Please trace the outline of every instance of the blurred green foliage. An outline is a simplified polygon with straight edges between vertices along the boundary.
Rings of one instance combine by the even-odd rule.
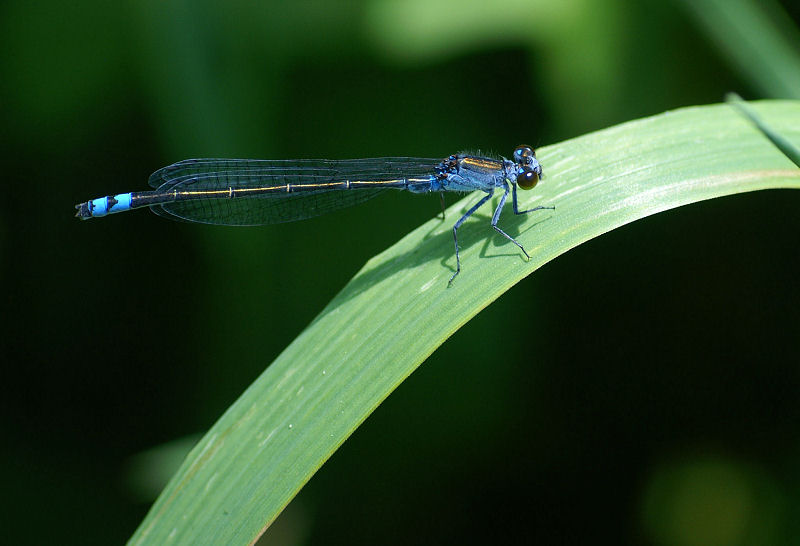
[[[0,6],[0,87],[5,195],[0,213],[5,325],[1,352],[8,374],[4,396],[5,539],[14,544],[121,542],[129,536],[148,508],[126,485],[125,463],[134,453],[208,427],[273,358],[301,331],[366,260],[439,211],[438,200],[399,195],[328,218],[262,229],[218,229],[171,223],[142,212],[85,224],[71,218],[71,205],[91,197],[144,188],[150,171],[188,156],[293,157],[441,156],[469,147],[507,154],[520,142],[541,145],[678,106],[717,102],[731,89],[748,98],[797,98],[798,6],[792,2],[524,1],[209,2],[187,0],[71,3],[7,1]],[[591,242],[542,269],[464,327],[395,392],[323,468],[264,538],[277,543],[449,543],[533,541],[687,544],[792,543],[798,537],[798,390],[796,213],[800,200],[793,192],[772,192],[719,200],[654,217]],[[697,521],[681,516],[701,504],[709,515]],[[618,332],[635,332],[640,343],[615,343]]]

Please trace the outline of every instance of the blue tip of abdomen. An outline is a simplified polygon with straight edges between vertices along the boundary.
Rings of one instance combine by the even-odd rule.
[[[86,218],[91,217],[101,217],[106,215],[125,211],[131,209],[131,193],[124,193],[95,199],[88,202],[86,207],[80,207],[79,216]]]

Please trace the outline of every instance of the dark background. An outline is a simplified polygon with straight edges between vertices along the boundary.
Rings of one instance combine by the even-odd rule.
[[[73,3],[8,0],[0,6],[0,75],[3,167],[0,230],[3,313],[3,543],[114,544],[129,538],[182,454],[371,257],[438,212],[438,199],[398,194],[328,217],[262,229],[217,228],[169,222],[142,211],[90,222],[73,219],[73,204],[109,193],[145,189],[148,174],[164,165],[187,157],[340,158],[398,155],[437,157],[471,147],[507,155],[521,142],[541,146],[667,109],[716,102],[732,89],[749,98],[799,98],[800,94],[773,91],[768,74],[742,68],[700,22],[706,2],[598,1],[219,2],[189,0]],[[262,540],[276,544],[366,544],[453,543],[778,544],[795,542],[800,534],[798,287],[798,191],[770,191],[715,200],[650,217],[586,243],[531,275],[456,333],[373,414],[306,486]],[[760,2],[797,51],[797,4]]]

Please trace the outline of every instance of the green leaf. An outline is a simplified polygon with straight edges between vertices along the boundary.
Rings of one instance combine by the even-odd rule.
[[[745,118],[750,120],[759,131],[767,138],[788,158],[797,166],[800,167],[800,149],[782,135],[774,130],[760,118],[746,102],[736,93],[728,93],[726,96],[726,102],[730,104],[740,112]]]
[[[762,96],[777,98],[800,98],[800,53],[796,45],[800,39],[800,31],[778,1],[774,0],[682,0],[689,12],[693,14],[739,75],[745,77],[753,88],[759,90]]]
[[[533,259],[526,261],[518,248],[490,229],[491,208],[482,209],[459,230],[463,270],[449,289],[446,282],[454,270],[452,224],[479,196],[471,195],[449,208],[446,221],[432,219],[371,260],[313,322],[235,402],[191,452],[133,537],[132,543],[241,544],[253,542],[336,449],[398,385],[461,325],[538,267],[591,238],[648,215],[714,197],[769,188],[800,188],[800,170],[730,105],[716,105],[683,109],[627,123],[538,150],[547,177],[531,192],[521,192],[521,206],[554,205],[558,208],[515,217],[508,206],[499,224],[526,247]],[[752,104],[762,121],[795,145],[800,144],[800,101],[777,101]],[[525,308],[535,310],[536,301],[528,301]]]

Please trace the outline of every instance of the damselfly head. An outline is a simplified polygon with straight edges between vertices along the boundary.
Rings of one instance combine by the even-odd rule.
[[[542,177],[542,168],[535,155],[535,151],[531,146],[525,145],[520,145],[514,151],[513,157],[517,167],[517,172],[516,183],[520,188],[525,190],[532,189]]]

